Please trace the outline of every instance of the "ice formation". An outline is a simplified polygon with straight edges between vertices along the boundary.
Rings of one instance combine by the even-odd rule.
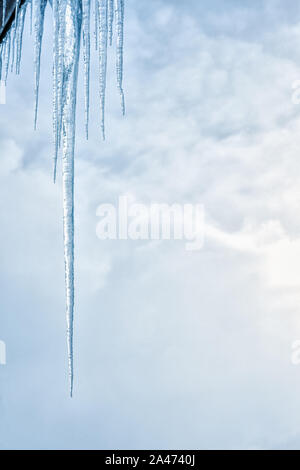
[[[41,54],[45,14],[48,1],[52,7],[53,23],[53,120],[54,160],[54,181],[56,177],[57,159],[61,148],[62,157],[63,205],[63,218],[67,331],[68,358],[70,383],[70,393],[72,397],[74,372],[73,359],[73,327],[74,305],[74,158],[77,79],[80,53],[81,33],[83,46],[84,88],[85,114],[85,132],[88,139],[89,115],[90,58],[90,24],[91,10],[94,9],[95,41],[95,49],[98,50],[101,127],[102,138],[105,138],[105,98],[107,67],[107,46],[112,44],[113,34],[113,23],[115,18],[116,42],[116,65],[117,85],[121,98],[121,104],[123,115],[125,111],[123,87],[122,83],[123,75],[123,38],[124,16],[124,0],[94,0],[93,5],[90,0],[27,0],[23,2],[16,0],[16,5],[14,22],[0,45],[0,69],[1,79],[6,81],[9,69],[19,74],[20,70],[23,33],[27,4],[30,4],[30,30],[33,22],[34,46],[34,92],[35,96],[34,119],[34,127],[37,127]],[[3,0],[2,18],[4,23],[6,0]]]

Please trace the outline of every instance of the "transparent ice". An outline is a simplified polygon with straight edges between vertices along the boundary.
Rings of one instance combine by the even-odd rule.
[[[94,14],[95,36],[95,48],[98,52],[99,66],[99,80],[101,127],[101,135],[105,139],[105,100],[107,65],[107,46],[112,44],[114,19],[116,32],[116,65],[117,85],[121,98],[121,108],[124,115],[125,109],[123,86],[123,39],[124,17],[124,0],[93,0],[93,5],[91,0],[27,0],[23,2],[16,0],[15,20],[0,46],[0,77],[6,81],[9,69],[19,75],[21,62],[23,33],[27,6],[30,3],[30,31],[33,24],[34,50],[34,92],[35,96],[34,117],[34,128],[37,128],[42,43],[46,8],[48,2],[52,8],[53,24],[53,100],[54,182],[56,178],[57,160],[61,148],[62,160],[63,217],[65,275],[67,331],[70,397],[73,393],[74,367],[73,358],[74,289],[74,159],[75,137],[77,81],[80,54],[81,34],[83,41],[84,92],[85,112],[85,134],[88,139],[90,80],[90,22],[92,9]],[[6,0],[3,0],[2,20],[5,16]]]

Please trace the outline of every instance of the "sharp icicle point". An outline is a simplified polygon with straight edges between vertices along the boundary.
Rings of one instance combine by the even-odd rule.
[[[62,108],[62,130],[63,140],[62,161],[63,183],[63,216],[65,271],[66,296],[67,338],[70,387],[70,395],[72,398],[73,392],[74,369],[73,360],[73,326],[74,304],[74,156],[75,134],[76,98],[81,27],[82,17],[80,0],[61,0],[65,5],[65,22],[66,26],[65,31],[63,73],[64,86],[61,104]]]

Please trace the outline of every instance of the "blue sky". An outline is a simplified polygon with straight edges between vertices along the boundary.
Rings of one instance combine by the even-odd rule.
[[[61,178],[55,187],[52,182],[51,87],[51,17],[49,9],[42,60],[40,107],[38,131],[33,131],[33,47],[27,24],[24,40],[21,77],[10,76],[7,88],[7,104],[0,107],[0,257],[0,282],[1,300],[0,337],[7,345],[7,366],[0,366],[0,447],[4,449],[81,449],[192,448],[261,449],[300,448],[300,366],[291,365],[291,344],[300,338],[300,105],[293,104],[293,83],[300,78],[300,7],[294,0],[220,1],[126,0],[125,65],[126,118],[121,116],[115,83],[114,50],[110,57],[106,120],[107,140],[103,143],[100,136],[97,78],[97,64],[93,62],[90,140],[84,140],[82,69],[79,77],[76,158],[76,237],[75,392],[73,400],[68,399],[65,323]],[[96,235],[98,204],[113,202],[122,194],[128,194],[146,205],[152,201],[204,203],[206,215],[205,245],[201,251],[188,253],[181,242],[100,241]]]

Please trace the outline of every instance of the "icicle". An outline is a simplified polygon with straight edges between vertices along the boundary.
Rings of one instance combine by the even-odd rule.
[[[0,46],[0,80],[2,80],[2,65],[3,59],[2,61],[3,47],[3,41]]]
[[[18,21],[19,7],[21,0],[16,0],[15,13],[15,30],[17,30]]]
[[[58,0],[53,0],[52,4],[53,16],[53,36],[54,34],[53,43],[53,124],[54,146],[54,183],[56,178],[56,171],[58,148],[58,97],[59,87],[58,74],[59,52],[59,17]]]
[[[117,80],[117,84],[121,98],[121,107],[123,115],[125,114],[125,101],[123,87],[122,83],[123,81],[123,48],[124,14],[124,0],[117,0],[116,17],[116,23],[117,45],[117,53],[116,66]]]
[[[94,27],[95,45],[95,49],[97,52],[98,48],[98,26],[99,20],[98,15],[99,17],[98,6],[98,0],[95,0],[95,2],[94,9],[95,7],[94,15],[94,19],[95,23]]]
[[[30,35],[32,35],[33,25],[33,1],[35,0],[30,0]]]
[[[62,104],[61,106],[64,82],[63,81],[63,70],[65,33],[66,25],[65,19],[66,11],[66,1],[53,0],[54,28],[54,55],[53,78],[53,122],[54,144],[54,183],[56,180],[57,166],[58,150],[60,146],[62,119]]]
[[[17,23],[17,43],[16,64],[16,74],[20,74],[20,66],[22,51],[22,45],[24,26],[25,18],[26,14],[27,2],[25,2],[23,6],[21,8],[18,16]]]
[[[82,20],[83,32],[83,46],[84,68],[84,86],[85,94],[84,92],[85,106],[85,122],[86,138],[88,139],[89,114],[89,95],[90,73],[90,0],[82,0],[82,6],[83,16]]]
[[[3,0],[3,4],[2,17],[2,25],[3,27],[5,23],[6,13],[6,0]]]
[[[114,12],[114,0],[108,0],[108,33],[109,43],[110,47],[112,44],[113,34],[113,30]]]
[[[2,67],[1,74],[1,79],[5,78],[5,60],[7,48],[7,37],[5,37],[1,45],[2,46],[1,53],[1,69]]]
[[[64,86],[62,100],[62,127],[63,149],[62,163],[63,175],[63,183],[64,245],[65,267],[66,297],[67,335],[70,385],[70,394],[72,397],[73,391],[73,323],[74,301],[74,156],[76,99],[79,53],[80,48],[81,12],[81,0],[59,0],[66,4],[65,13],[65,22],[66,26],[65,31],[63,73]]]
[[[34,127],[36,130],[37,124],[38,103],[39,97],[39,91],[40,71],[40,67],[41,51],[43,34],[44,26],[44,19],[45,11],[47,0],[33,0],[34,20],[34,58],[35,80],[35,85],[34,89],[35,99]]]
[[[4,52],[3,41],[0,46],[0,80],[2,80],[2,76],[3,72],[2,70],[3,66],[3,54]]]
[[[35,77],[35,102],[34,125],[34,129],[36,129],[37,123],[38,104],[39,96],[39,91],[40,69],[41,49],[42,43],[44,24],[44,19],[45,11],[47,0],[32,0],[33,4],[34,26],[34,55]]]
[[[15,23],[16,21],[15,30],[15,36],[16,34],[15,41],[15,72],[17,75],[18,65],[18,59],[19,51],[18,53],[19,39],[19,33],[20,33],[19,29],[20,23],[19,18],[20,20],[20,15],[19,12],[17,17],[16,15]]]
[[[11,72],[13,72],[14,65],[15,61],[16,49],[17,31],[18,23],[19,9],[19,5],[21,0],[16,0],[15,14],[15,18],[12,26],[13,32],[13,34],[11,44],[12,51],[11,64]]]
[[[107,0],[98,0],[99,22],[99,70],[100,92],[100,97],[101,119],[101,127],[103,140],[105,140],[105,99],[106,85],[107,63],[107,35],[108,31],[107,14]]]
[[[63,70],[65,43],[65,34],[67,26],[67,22],[65,21],[66,11],[66,7],[65,3],[60,0],[58,0],[59,8],[59,15],[60,19],[59,24],[59,31],[58,44],[59,48],[58,73],[58,111],[59,109],[58,116],[58,146],[60,146],[62,125],[62,106],[61,104],[62,100],[64,83]]]
[[[6,85],[8,74],[10,57],[11,39],[11,35],[10,31],[9,31],[6,37],[5,42],[5,47],[4,64],[4,79]]]
[[[56,177],[58,151],[62,140],[63,220],[65,272],[67,333],[69,374],[70,378],[70,395],[73,395],[73,326],[74,304],[74,158],[76,99],[81,26],[83,21],[84,92],[85,98],[85,130],[88,137],[89,111],[90,51],[90,18],[91,0],[49,0],[53,10],[53,122],[54,148],[54,181]],[[114,16],[116,23],[116,33],[117,55],[116,62],[117,84],[121,97],[123,114],[125,110],[123,87],[123,39],[124,17],[124,0],[95,0],[95,45],[98,49],[99,57],[100,104],[101,112],[101,127],[103,138],[105,138],[105,104],[107,61],[107,45],[112,43]],[[38,108],[41,52],[43,34],[45,11],[47,0],[27,0],[20,8],[21,0],[16,0],[15,7],[15,18],[10,30],[0,45],[0,77],[6,81],[9,67],[19,73],[20,69],[24,23],[27,3],[31,2],[30,23],[34,22],[35,100],[35,111],[34,124],[36,129]],[[2,20],[4,17],[7,0],[3,0]]]
[[[11,28],[11,33],[12,37],[11,42],[11,72],[13,72],[14,63],[15,53],[16,34],[16,29],[15,26]]]

